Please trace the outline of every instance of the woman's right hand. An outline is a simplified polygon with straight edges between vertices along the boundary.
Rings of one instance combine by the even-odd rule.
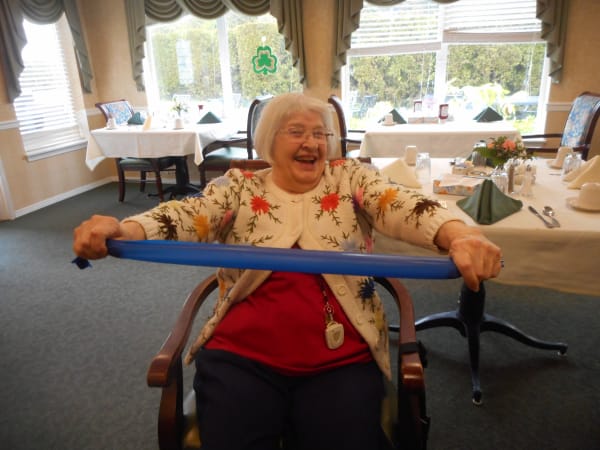
[[[141,225],[135,222],[129,222],[121,223],[117,218],[108,216],[94,215],[89,219],[81,223],[74,231],[73,250],[77,256],[87,259],[98,259],[107,256],[108,252],[106,244],[106,239],[115,239],[140,240],[145,239],[145,233]]]

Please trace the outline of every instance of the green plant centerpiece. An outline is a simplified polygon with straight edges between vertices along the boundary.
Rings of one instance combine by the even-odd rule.
[[[178,98],[174,98],[173,103],[172,110],[176,112],[178,117],[181,117],[181,113],[183,112],[187,112],[188,110],[188,105],[184,102]]]
[[[505,136],[501,136],[496,138],[490,138],[488,142],[479,144],[475,146],[474,150],[486,157],[493,167],[503,166],[511,159],[520,161],[524,160],[531,159],[532,155],[528,153],[526,148],[520,139],[512,140]]]

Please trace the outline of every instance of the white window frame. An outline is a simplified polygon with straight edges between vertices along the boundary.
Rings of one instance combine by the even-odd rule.
[[[428,7],[439,7],[439,18],[437,34],[437,39],[411,43],[394,44],[352,48],[348,49],[347,54],[348,59],[355,57],[397,55],[436,52],[436,60],[434,94],[434,98],[444,98],[446,94],[446,65],[449,45],[456,44],[516,43],[544,43],[540,32],[520,29],[518,25],[513,32],[482,32],[476,28],[460,30],[452,29],[444,29],[445,15],[448,8],[457,8],[460,2],[460,8],[474,7],[468,4],[468,0],[451,4],[437,4],[427,0],[407,0],[399,6],[428,1]],[[537,113],[534,129],[542,131],[546,116],[546,109],[549,87],[547,80],[549,71],[549,58],[544,58]],[[351,98],[349,72],[350,61],[341,69],[341,86],[345,109],[349,112],[351,108],[349,102]],[[518,4],[523,4],[523,0],[505,0],[503,5],[498,6],[499,10],[503,8],[509,13]],[[475,4],[488,3],[494,5],[499,3],[495,0],[469,0]],[[382,6],[378,8],[391,8],[388,6]]]
[[[221,81],[223,88],[223,110],[224,118],[228,118],[234,116],[234,99],[230,69],[230,60],[226,21],[225,16],[221,16],[216,19],[221,71]],[[151,38],[145,41],[145,57],[142,62],[144,73],[144,79],[149,106],[157,115],[160,111],[160,103],[158,83],[154,75],[153,67],[154,65],[154,51]]]
[[[62,18],[54,24],[36,25],[31,26],[25,18],[24,25],[29,42],[22,51],[25,68],[20,77],[21,94],[13,103],[17,117],[26,156],[29,162],[85,148],[87,141],[84,124],[88,120],[76,111],[74,97],[74,87],[80,86],[72,81],[78,76],[73,73],[73,64],[69,64],[69,56],[65,53],[73,49],[64,13]],[[51,58],[36,61],[27,47],[31,45],[44,45],[43,53],[52,55]],[[53,37],[47,37],[43,43],[36,41],[35,27],[53,27],[55,32],[48,32]],[[50,40],[54,41],[51,47],[47,45]],[[45,95],[48,100],[46,103],[42,100]],[[50,88],[44,89],[48,84]],[[29,95],[33,100],[27,99]]]
[[[222,96],[218,98],[218,104],[211,104],[210,100],[203,102],[205,107],[200,114],[204,114],[208,109],[227,121],[233,123],[237,123],[240,129],[246,129],[247,109],[239,107],[239,93],[235,93],[233,83],[231,71],[231,63],[228,33],[228,14],[239,14],[231,11],[215,19],[219,56],[221,83],[222,88],[221,92]],[[155,66],[153,42],[151,35],[151,30],[146,29],[147,38],[145,42],[145,56],[143,60],[144,80],[150,113],[158,116],[163,120],[169,115],[164,102],[160,98],[158,85],[153,68]],[[192,118],[199,113],[194,106],[187,117]],[[264,16],[271,16],[269,19],[276,25],[276,19],[268,13]],[[154,22],[151,26],[161,26],[161,22]],[[176,20],[185,20],[188,15],[184,15]],[[283,35],[279,34],[279,38],[283,41]],[[165,22],[164,25],[172,25],[172,23]]]

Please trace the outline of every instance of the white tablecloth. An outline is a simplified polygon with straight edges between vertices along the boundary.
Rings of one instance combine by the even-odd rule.
[[[108,157],[114,158],[121,157],[155,158],[169,156],[182,156],[193,154],[196,166],[202,162],[202,148],[215,140],[225,139],[235,133],[237,129],[236,124],[226,123],[217,124],[203,124],[190,126],[183,129],[154,128],[144,131],[141,125],[122,126],[115,129],[108,129],[104,128],[92,130],[86,152],[86,164],[92,170],[103,160]]]
[[[481,139],[486,140],[493,137],[506,136],[512,139],[520,137],[519,132],[509,123],[503,121],[497,122],[451,122],[431,124],[401,124],[390,126],[378,125],[365,131],[360,148],[360,156],[381,157],[403,157],[406,145],[415,145],[422,152],[429,152],[431,157],[467,157],[471,153],[475,143]]]
[[[432,183],[427,184],[421,191],[447,203],[449,209],[470,225],[476,225],[480,227],[487,237],[501,247],[506,264],[496,281],[507,284],[532,286],[549,288],[561,291],[600,296],[600,272],[596,266],[600,252],[600,212],[582,212],[569,207],[566,199],[578,195],[579,190],[568,189],[559,175],[560,171],[548,167],[544,159],[536,161],[537,171],[537,180],[533,188],[533,197],[513,196],[523,201],[523,209],[491,225],[478,225],[455,204],[462,197],[458,196],[432,194]],[[377,252],[386,253],[403,252],[412,255],[432,255],[432,252],[390,239],[378,233],[375,247]],[[526,208],[531,204],[541,213],[544,205],[550,205],[554,208],[561,227],[549,229]],[[450,159],[444,158],[432,159],[432,177],[451,172]],[[375,165],[383,167],[392,163],[394,159],[381,158],[372,160]]]

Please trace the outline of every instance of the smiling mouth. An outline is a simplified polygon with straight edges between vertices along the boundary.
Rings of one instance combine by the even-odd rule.
[[[297,162],[303,163],[306,164],[314,164],[317,160],[318,159],[314,156],[297,156],[293,159]]]

